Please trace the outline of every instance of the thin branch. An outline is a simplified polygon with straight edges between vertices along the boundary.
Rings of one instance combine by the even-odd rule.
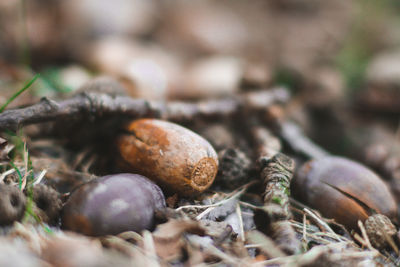
[[[300,243],[296,236],[295,232],[288,220],[291,215],[289,209],[289,192],[290,182],[293,175],[295,165],[293,160],[289,157],[279,152],[281,148],[279,140],[266,129],[261,127],[257,127],[252,129],[253,138],[257,146],[258,158],[258,162],[260,166],[261,178],[265,187],[263,196],[264,204],[260,212],[265,213],[269,218],[269,225],[267,225],[268,232],[277,244],[280,249],[289,254],[297,254],[300,250]]]
[[[228,99],[212,100],[194,103],[182,102],[162,102],[150,101],[142,99],[135,99],[125,96],[113,96],[106,94],[89,92],[80,94],[68,99],[57,102],[44,97],[40,102],[31,106],[19,109],[7,110],[0,114],[0,131],[6,130],[10,130],[14,131],[21,127],[31,124],[53,121],[68,118],[78,118],[88,116],[100,117],[106,115],[124,116],[130,118],[138,118],[147,117],[160,118],[173,121],[188,121],[198,117],[229,117],[239,112],[241,107],[246,107],[250,110],[255,110],[264,109],[268,106],[275,103],[283,103],[289,100],[289,95],[286,89],[282,88],[277,88],[264,91],[255,92],[239,95]]]
[[[285,141],[290,145],[293,150],[302,154],[310,158],[320,158],[328,155],[329,153],[310,140],[309,138],[304,135],[299,126],[294,123],[290,122],[285,122],[281,124],[280,134]]]
[[[337,241],[341,241],[341,238],[332,230],[330,226],[326,223],[310,210],[306,208],[303,208],[304,212],[306,213],[316,221],[323,229],[324,230],[330,233],[334,236]]]

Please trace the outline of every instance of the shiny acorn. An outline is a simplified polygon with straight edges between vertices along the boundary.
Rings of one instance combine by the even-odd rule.
[[[165,198],[160,188],[146,177],[136,174],[123,173],[123,174],[108,175],[91,181],[77,188],[72,192],[63,209],[62,214],[62,228],[74,231],[91,236],[112,235],[127,231],[134,231],[139,232],[145,229],[152,229],[154,222],[154,211],[165,208]]]
[[[313,160],[306,163],[301,167],[298,173],[292,181],[292,191],[295,197],[321,212],[325,217],[334,219],[348,228],[358,230],[357,223],[359,219],[363,222],[371,215],[375,213],[380,213],[385,215],[392,219],[396,219],[397,214],[395,201],[387,185],[372,171],[366,167],[356,162],[340,157],[329,156]]]
[[[132,122],[127,128],[128,133],[119,137],[118,142],[119,152],[128,170],[142,174],[153,180],[164,189],[171,193],[177,193],[183,196],[189,196],[198,194],[210,187],[214,180],[218,169],[218,158],[214,149],[205,139],[193,132],[181,126],[170,122],[154,119],[140,119]]]

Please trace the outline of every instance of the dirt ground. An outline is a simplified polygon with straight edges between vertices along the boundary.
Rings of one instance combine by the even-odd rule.
[[[124,0],[14,1],[2,0],[0,4],[0,266],[362,266],[398,266],[400,239],[398,210],[400,195],[400,6],[395,0],[352,1],[280,0],[261,1],[215,0],[192,1]]]

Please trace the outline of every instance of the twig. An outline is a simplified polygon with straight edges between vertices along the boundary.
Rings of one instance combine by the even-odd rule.
[[[285,122],[280,125],[280,134],[285,141],[290,145],[292,149],[310,158],[320,158],[325,156],[330,154],[324,150],[320,147],[314,143],[307,137],[303,134],[301,130],[295,123],[289,122]]]
[[[354,239],[358,241],[362,246],[363,247],[368,247],[368,245],[365,239],[364,239],[357,233],[355,233],[353,237],[354,237]]]
[[[193,103],[183,102],[163,102],[149,101],[142,99],[135,99],[125,96],[112,96],[107,94],[95,93],[92,92],[79,94],[69,99],[58,102],[44,98],[37,104],[24,108],[4,111],[0,116],[0,132],[7,129],[14,131],[20,127],[31,124],[59,120],[59,119],[87,117],[99,117],[107,115],[111,115],[129,118],[138,118],[147,117],[160,118],[173,121],[186,121],[191,120],[195,117],[229,117],[239,112],[241,106],[246,106],[251,110],[264,109],[268,106],[275,103],[285,103],[289,98],[287,90],[283,88],[277,88],[270,90],[244,94],[236,96],[232,98],[217,100],[210,100],[202,102]],[[255,98],[258,102],[253,102]]]
[[[258,155],[258,161],[261,171],[261,178],[265,186],[264,193],[264,206],[258,213],[265,213],[269,218],[269,225],[267,225],[267,231],[272,237],[281,249],[289,254],[294,254],[300,251],[300,243],[296,236],[295,232],[288,220],[291,216],[289,209],[289,193],[290,181],[293,176],[294,166],[294,161],[287,156],[279,152],[281,148],[279,140],[270,133],[267,129],[258,127],[252,130],[253,138],[256,142]]]
[[[25,190],[24,189],[27,183],[28,176],[32,171],[33,170],[29,170],[29,151],[28,153],[26,142],[24,142],[24,160],[24,164],[25,170],[26,170],[22,180],[21,186],[21,190]]]
[[[190,208],[194,209],[199,208],[197,209],[206,208],[211,208],[220,206],[228,202],[233,199],[235,199],[241,196],[248,188],[249,187],[255,183],[257,181],[252,181],[242,186],[236,190],[228,194],[228,198],[222,200],[218,202],[213,204],[203,205],[187,205],[181,206],[175,209],[175,211],[179,211],[183,209],[190,209]]]
[[[332,252],[331,250],[337,248],[342,248],[347,244],[342,242],[340,243],[332,243],[325,246],[318,246],[314,247],[306,253],[299,255],[294,255],[285,257],[281,257],[268,260],[256,263],[254,266],[284,265],[285,266],[295,263],[297,264],[295,266],[311,265],[316,264],[316,266],[321,266],[322,263],[326,265],[335,263],[335,262],[360,258],[375,257],[380,254],[376,251],[365,251],[343,252]],[[325,254],[327,258],[325,262],[316,262],[319,257]]]
[[[363,239],[366,245],[371,251],[375,250],[372,246],[369,239],[365,228],[362,222],[359,219],[358,224],[359,228],[360,228]]]
[[[43,169],[39,175],[32,184],[32,185],[36,185],[39,184],[46,174],[47,172],[46,168],[44,171]]]
[[[322,220],[315,214],[310,210],[306,208],[303,208],[304,212],[308,214],[310,216],[326,231],[327,231],[333,235],[336,240],[341,241],[341,238],[333,231],[329,225]]]
[[[294,167],[294,161],[285,155],[279,152],[281,148],[279,140],[266,129],[261,127],[256,127],[252,129],[253,137],[257,145],[258,161],[261,171],[261,178],[265,186],[264,197],[264,207],[278,214],[272,214],[273,217],[286,218],[286,219],[290,217],[289,207],[289,191],[290,181],[293,175]],[[277,204],[281,208],[276,208]]]
[[[316,226],[314,229],[302,223],[291,220],[290,221],[292,227],[296,228],[298,233],[302,233],[305,227],[305,229],[308,241],[316,241],[316,243],[327,244],[332,244],[332,242],[337,240],[332,236],[332,234],[328,232],[321,232]],[[336,242],[345,242],[352,243],[352,241],[342,236],[340,236],[341,240]],[[302,214],[305,215],[305,213]]]
[[[255,209],[260,209],[261,207],[262,206],[257,206],[246,202],[244,201],[239,201],[239,204],[254,210]]]
[[[9,175],[15,172],[16,170],[13,168],[10,169],[4,172],[0,175],[0,182],[4,182],[2,181]]]
[[[257,148],[257,155],[261,158],[258,160],[263,160],[263,159],[267,160],[271,158],[281,150],[281,143],[279,139],[273,135],[270,131],[263,127],[254,127],[251,129],[251,133],[256,144]]]
[[[200,220],[206,215],[214,209],[216,208],[215,206],[213,207],[209,207],[198,215],[196,216],[196,220]]]
[[[304,212],[303,217],[303,233],[302,231],[303,235],[303,239],[306,244],[307,244],[307,235],[306,228],[307,224],[306,215]]]
[[[183,209],[192,208],[208,208],[217,207],[222,205],[233,199],[234,199],[241,195],[244,191],[244,189],[241,190],[237,192],[232,196],[226,199],[222,200],[219,202],[213,204],[203,205],[189,205],[181,206],[176,209],[176,211],[179,211]]]
[[[242,214],[240,205],[238,202],[236,205],[236,212],[238,217],[239,223],[240,233],[239,237],[244,243],[245,239],[245,234],[244,230]]]
[[[196,220],[200,220],[206,215],[217,207],[222,205],[230,201],[239,197],[244,193],[247,188],[244,188],[238,192],[231,197],[227,199],[225,199],[221,201],[214,204],[208,205],[206,206],[208,206],[206,210],[202,212],[197,216],[196,215]]]

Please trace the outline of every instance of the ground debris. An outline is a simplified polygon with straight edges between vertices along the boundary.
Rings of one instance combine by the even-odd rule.
[[[0,165],[5,164],[9,162],[9,157],[8,155],[10,152],[14,147],[13,145],[9,144],[7,140],[0,137]]]
[[[331,153],[363,161],[381,175],[389,185],[398,204],[400,200],[400,147],[399,142],[400,52],[392,49],[399,47],[400,31],[397,26],[399,6],[396,1],[290,0],[216,1],[71,0],[67,1],[0,1],[0,192],[0,262],[0,266],[41,266],[45,267],[112,266],[180,267],[231,266],[400,266],[400,234],[398,222],[394,217],[389,219],[368,208],[369,219],[358,223],[351,232],[333,219],[322,216],[324,210],[315,210],[302,203],[297,195],[291,196],[291,184],[296,178],[296,167],[311,159],[317,160]],[[118,153],[117,139],[130,135],[151,158],[172,158],[166,149],[148,149],[155,144],[144,140],[137,131],[127,131],[126,125],[134,119],[158,119],[182,125],[208,141],[218,155],[218,164],[214,153],[215,183],[199,194],[180,194],[175,189],[165,193],[167,208],[152,210],[150,200],[139,212],[129,211],[133,217],[151,210],[155,221],[145,230],[132,231],[132,221],[126,222],[128,231],[111,235],[91,237],[65,230],[65,204],[80,186],[99,177],[125,172],[138,173],[139,169],[128,168]],[[203,174],[201,166],[189,161],[197,151],[170,146],[176,155],[182,155],[182,166],[190,167],[181,174],[187,186]],[[99,225],[109,225],[118,219],[113,212],[125,209],[126,204],[118,193],[113,200],[106,199],[112,210],[99,220]],[[76,231],[85,228],[87,222],[79,216]],[[135,155],[132,160],[152,171]],[[347,216],[349,207],[344,206],[337,210]],[[156,177],[164,177],[175,161]],[[172,142],[167,133],[162,142]],[[375,197],[380,188],[371,189]],[[9,216],[16,209],[19,216]],[[157,135],[152,129],[148,136]],[[196,147],[192,141],[187,148]]]

